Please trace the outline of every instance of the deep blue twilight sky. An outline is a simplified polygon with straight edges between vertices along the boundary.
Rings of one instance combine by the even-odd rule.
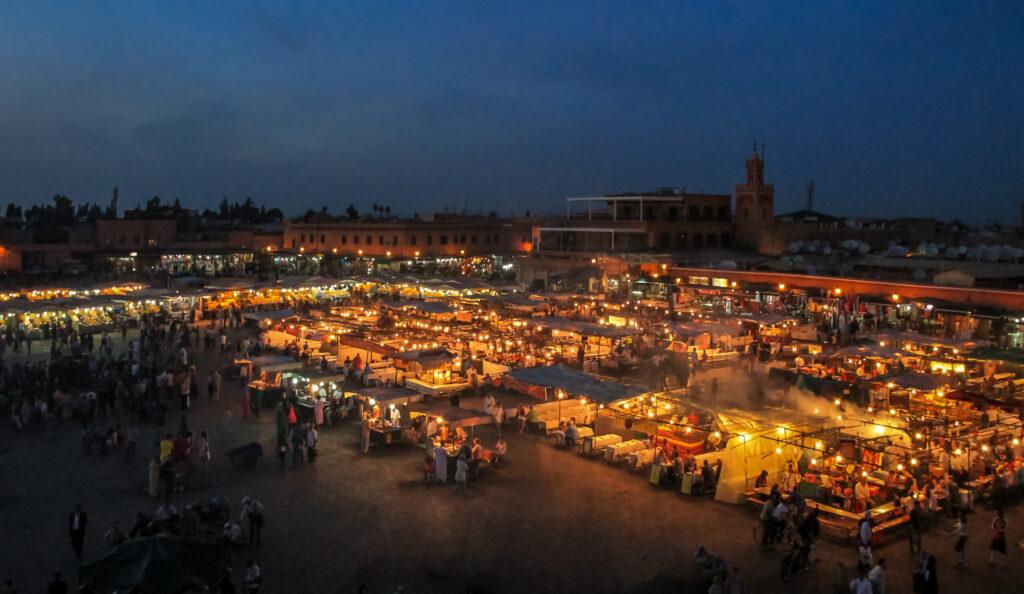
[[[55,193],[106,204],[112,185],[120,185],[122,207],[156,194],[198,207],[215,205],[223,195],[281,205],[289,215],[309,207],[384,204],[406,214],[434,209],[561,212],[566,197],[670,186],[730,194],[754,139],[766,143],[767,178],[776,184],[778,212],[803,206],[806,179],[816,180],[818,209],[850,215],[930,215],[976,222],[1017,220],[1017,205],[1024,196],[1024,3],[954,2],[538,2],[57,2],[11,0],[0,5],[0,203],[44,201]]]

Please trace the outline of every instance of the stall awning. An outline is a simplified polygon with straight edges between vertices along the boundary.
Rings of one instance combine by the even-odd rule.
[[[779,324],[784,322],[797,321],[794,317],[772,312],[765,312],[748,315],[739,316],[739,320],[746,322],[756,323],[768,326]]]
[[[721,336],[725,335],[734,336],[738,335],[742,329],[741,325],[734,323],[693,321],[689,322],[677,322],[669,325],[670,330],[678,335],[691,337],[706,334]]]
[[[275,321],[296,317],[296,315],[294,311],[290,309],[282,309],[284,310],[262,311],[248,312],[242,315],[245,319],[257,321],[257,322],[266,320]]]
[[[969,355],[973,358],[988,360],[995,360],[1018,364],[1024,364],[1024,350],[1018,349],[999,348],[994,346],[985,346],[975,350]]]
[[[873,380],[888,383],[892,383],[902,388],[929,391],[935,390],[952,383],[953,379],[949,377],[909,371],[879,376]]]
[[[419,364],[425,369],[431,369],[439,366],[453,359],[454,355],[445,348],[436,348],[432,349],[421,349],[404,351],[391,356],[396,359],[411,362],[415,362]]]
[[[376,402],[386,404],[407,404],[417,402],[423,399],[423,394],[407,388],[392,386],[379,386],[375,387],[360,387],[354,390],[360,396],[367,399],[373,398]],[[446,401],[444,406],[448,406]]]
[[[524,384],[557,390],[561,389],[571,397],[585,397],[599,403],[607,404],[613,401],[642,394],[648,391],[644,388],[601,379],[586,373],[560,365],[553,366],[539,366],[517,369],[508,372],[507,377]]]
[[[284,371],[298,369],[302,367],[302,363],[286,356],[269,354],[270,355],[263,355],[250,359],[251,363],[259,367],[262,371],[271,372]]]
[[[634,333],[630,330],[613,326],[607,326],[591,322],[572,320],[561,318],[550,317],[531,320],[529,322],[547,329],[577,333],[581,335],[590,335],[611,338],[619,338],[629,336]]]
[[[325,370],[318,368],[308,368],[303,370],[289,373],[285,375],[296,377],[311,383],[321,383],[340,382],[344,380],[345,376],[343,371],[339,370],[334,371],[330,370]]]
[[[394,356],[398,350],[390,346],[381,344],[368,339],[341,335],[338,339],[339,346],[349,347],[363,350],[379,354],[383,356]]]
[[[484,412],[452,406],[444,401],[431,401],[412,404],[408,406],[409,413],[441,417],[453,427],[466,427],[489,424],[493,422],[493,418]]]
[[[388,302],[383,305],[391,309],[413,309],[421,312],[430,314],[453,313],[456,311],[453,307],[443,303],[434,301],[400,301],[396,302]]]

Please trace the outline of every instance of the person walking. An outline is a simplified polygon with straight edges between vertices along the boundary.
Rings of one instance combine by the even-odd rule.
[[[909,531],[908,536],[911,555],[915,555],[921,552],[921,537],[924,524],[924,512],[918,499],[914,499],[909,514]]]
[[[965,510],[961,510],[959,516],[958,522],[954,525],[953,535],[957,538],[953,549],[956,553],[957,563],[957,567],[964,567],[966,563],[965,554],[966,545],[968,538],[968,522]]]
[[[744,594],[744,584],[741,578],[738,567],[734,566],[726,577],[724,587],[725,594]]]
[[[875,565],[870,571],[867,576],[872,585],[873,594],[887,594],[886,575],[886,562],[884,558],[880,558]]]
[[[260,569],[254,560],[250,559],[247,564],[246,572],[244,582],[245,590],[247,594],[257,594],[259,590],[262,579],[262,574]]]
[[[309,423],[305,432],[305,442],[308,461],[312,463],[315,459],[317,454],[318,432],[317,432],[313,423]]]
[[[225,567],[224,572],[218,585],[219,587],[219,594],[236,594],[236,589],[232,577],[232,569],[229,567]]]
[[[938,582],[936,568],[936,561],[935,557],[926,551],[922,550],[919,556],[919,560],[918,568],[913,575],[913,590],[914,594],[938,594]]]
[[[990,545],[990,566],[997,566],[996,558],[999,557],[999,565],[1006,567],[1006,539],[1007,523],[1002,508],[996,510],[996,515],[991,524],[992,535]]]
[[[872,566],[872,558],[871,543],[873,530],[872,529],[871,510],[867,510],[860,522],[858,533],[859,557],[859,565],[866,571]]]
[[[291,438],[292,454],[292,462],[293,466],[297,466],[303,464],[303,448],[305,441],[305,439],[301,431],[296,428],[292,432]]]
[[[53,579],[48,586],[47,590],[47,594],[68,594],[68,584],[63,579],[61,571],[57,571],[54,575]]]
[[[86,512],[82,511],[81,504],[76,504],[74,510],[69,516],[68,522],[70,539],[77,559],[80,561],[82,556],[85,534],[88,518]]]

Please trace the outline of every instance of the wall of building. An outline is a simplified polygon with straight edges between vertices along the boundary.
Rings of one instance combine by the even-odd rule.
[[[281,247],[285,249],[310,252],[330,252],[344,255],[387,256],[396,257],[480,255],[523,252],[529,249],[529,227],[502,220],[475,219],[432,221],[387,221],[373,222],[359,221],[305,222],[287,221],[284,226]]]

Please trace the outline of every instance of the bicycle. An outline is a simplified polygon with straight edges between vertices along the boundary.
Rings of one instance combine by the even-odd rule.
[[[764,546],[765,542],[766,529],[763,522],[759,521],[753,526],[753,537],[756,544]]]
[[[792,577],[802,570],[806,570],[807,564],[807,551],[806,547],[796,540],[791,540],[790,549],[783,558],[781,563],[780,574],[781,579],[784,583],[789,581]]]

